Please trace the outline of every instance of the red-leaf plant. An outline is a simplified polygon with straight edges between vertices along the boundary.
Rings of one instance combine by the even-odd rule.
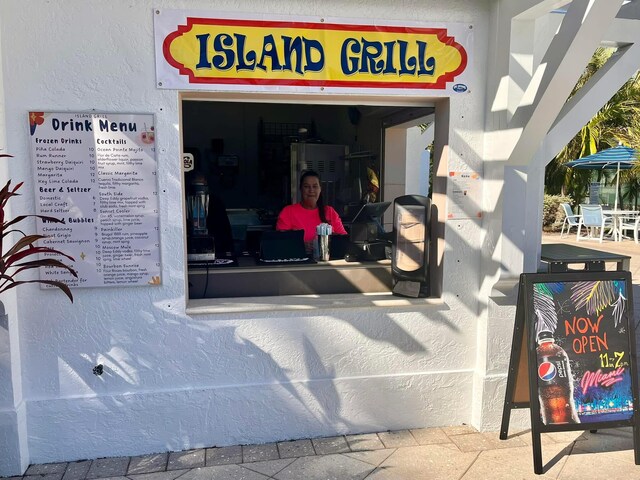
[[[5,208],[9,198],[19,195],[16,191],[24,184],[21,182],[12,188],[10,179],[0,192],[0,293],[23,284],[32,283],[39,283],[51,285],[60,288],[73,303],[73,296],[68,286],[61,281],[49,280],[16,280],[16,276],[24,271],[44,267],[52,267],[65,269],[77,278],[77,274],[75,270],[61,261],[53,258],[30,260],[35,255],[42,253],[46,254],[59,255],[75,262],[74,258],[58,250],[47,247],[36,246],[35,242],[48,236],[42,235],[27,235],[22,230],[15,228],[16,224],[29,217],[36,217],[51,223],[64,223],[64,220],[53,217],[38,215],[21,215],[11,219],[5,219]],[[11,246],[5,246],[5,240],[10,233],[18,233],[22,236]],[[0,157],[13,157],[7,154],[0,154]]]

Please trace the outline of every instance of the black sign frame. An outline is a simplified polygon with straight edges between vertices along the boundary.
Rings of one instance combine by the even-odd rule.
[[[500,435],[501,440],[507,439],[509,421],[511,410],[515,408],[530,408],[534,473],[539,474],[544,473],[541,448],[541,433],[546,432],[577,431],[588,430],[593,432],[605,428],[633,427],[634,459],[636,465],[640,465],[640,405],[638,392],[637,355],[635,336],[635,321],[633,313],[633,288],[630,271],[581,271],[560,273],[522,274],[520,278],[512,346]],[[623,325],[619,331],[625,341],[624,346],[627,355],[633,405],[629,418],[586,422],[587,423],[544,423],[541,416],[541,407],[538,394],[538,370],[536,319],[534,307],[534,284],[573,284],[577,282],[618,282],[614,285],[623,286],[619,291],[624,293],[626,303],[618,314]],[[605,417],[609,414],[615,412],[604,412]],[[524,376],[529,376],[526,383]]]

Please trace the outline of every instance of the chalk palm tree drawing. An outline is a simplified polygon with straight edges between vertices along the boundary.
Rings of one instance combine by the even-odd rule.
[[[624,283],[620,281],[594,281],[590,282],[576,282],[572,288],[571,298],[577,309],[585,307],[587,314],[598,315],[601,311],[610,306],[613,306],[614,327],[617,327],[622,320],[626,304],[626,298],[624,295]]]
[[[564,284],[560,283],[537,283],[533,285],[533,300],[534,310],[538,319],[536,326],[536,335],[543,331],[555,332],[558,322],[558,317],[554,299],[554,294],[560,293],[564,288]]]
[[[597,315],[607,307],[613,306],[612,315],[614,319],[614,326],[617,327],[621,322],[626,309],[625,284],[621,281],[616,280],[612,281],[597,281],[575,282],[570,287],[570,298],[576,310],[584,308],[588,315]],[[555,332],[558,324],[558,312],[554,296],[564,290],[567,284],[559,282],[551,283],[537,283],[533,285],[533,306],[538,320],[536,324],[536,333],[543,331]]]

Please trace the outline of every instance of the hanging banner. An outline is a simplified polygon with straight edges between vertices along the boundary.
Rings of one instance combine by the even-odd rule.
[[[422,24],[414,23],[401,25],[361,24],[354,20],[309,18],[256,17],[232,18],[216,14],[175,10],[154,10],[157,84],[159,88],[211,90],[284,90],[370,89],[383,92],[398,89],[438,95],[460,94],[470,91],[468,75],[468,52],[470,48],[472,26],[459,24]]]
[[[65,223],[50,223],[38,218],[37,232],[48,237],[40,242],[44,245],[74,256],[78,279],[61,269],[46,267],[40,270],[41,279],[63,281],[70,287],[86,287],[156,285],[161,283],[157,173],[155,150],[154,116],[149,114],[74,113],[69,112],[29,112],[31,153],[34,169],[37,214],[62,219]]]

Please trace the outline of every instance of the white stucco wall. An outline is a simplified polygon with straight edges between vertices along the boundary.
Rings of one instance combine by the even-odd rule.
[[[212,11],[268,13],[421,21],[468,22],[474,25],[473,51],[468,52],[479,83],[472,93],[450,101],[451,130],[448,152],[451,169],[482,169],[485,74],[488,39],[488,2],[469,0],[410,0],[401,2],[268,0],[259,2],[222,1],[68,0],[62,2],[0,1],[0,22],[8,149],[16,158],[8,171],[12,179],[26,181],[24,195],[15,203],[25,211],[34,211],[33,173],[29,156],[27,111],[90,111],[155,113],[161,215],[162,287],[75,289],[73,305],[60,292],[27,285],[18,292],[15,337],[19,343],[27,428],[25,453],[30,463],[59,461],[309,437],[472,422],[473,383],[485,374],[476,368],[477,346],[487,340],[479,337],[480,288],[481,222],[472,219],[446,223],[442,304],[419,303],[402,307],[351,306],[348,297],[341,308],[313,308],[299,312],[272,310],[255,313],[186,315],[185,270],[179,137],[178,92],[155,88],[153,8],[180,8]],[[100,378],[91,371],[100,362],[106,371]],[[485,420],[479,414],[474,421],[481,429]],[[495,414],[487,425],[497,426]],[[4,409],[14,415],[15,405]]]

